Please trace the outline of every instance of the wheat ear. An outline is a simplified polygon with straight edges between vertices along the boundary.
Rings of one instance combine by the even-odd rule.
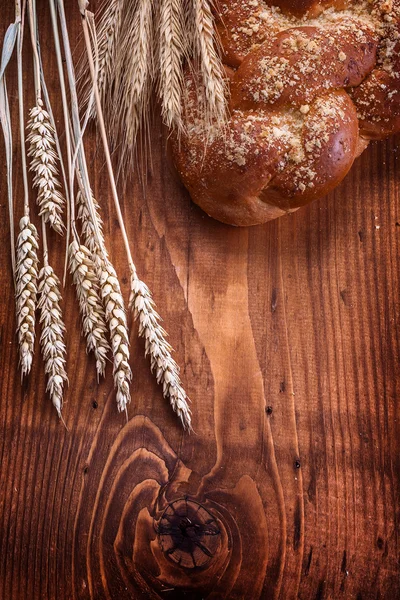
[[[145,339],[145,354],[150,356],[151,369],[155,374],[157,381],[162,387],[164,396],[170,403],[172,408],[181,420],[184,429],[191,430],[191,413],[188,403],[188,397],[183,387],[179,376],[180,372],[179,367],[171,355],[173,349],[166,339],[167,334],[160,323],[161,319],[156,309],[149,287],[137,277],[133,276],[131,283],[131,294],[129,305],[134,312],[134,316],[139,326],[139,335]]]
[[[114,385],[116,389],[116,399],[119,412],[126,411],[127,407],[131,400],[130,393],[130,383],[132,379],[132,374],[129,362],[129,342],[127,322],[123,299],[118,278],[114,268],[109,260],[105,260],[101,268],[100,283],[100,290],[105,309],[106,320],[108,321],[113,357],[113,369]]]
[[[96,272],[99,285],[99,291],[105,311],[105,318],[108,325],[113,356],[113,369],[114,383],[116,390],[117,405],[120,412],[125,411],[131,399],[129,389],[132,378],[132,373],[129,363],[129,336],[124,302],[118,278],[115,270],[108,257],[103,235],[103,228],[99,210],[99,206],[92,194],[91,198],[93,213],[97,223],[99,236],[94,236],[94,225],[83,194],[79,192],[77,196],[78,216],[82,224],[82,234],[86,245],[89,250]]]
[[[87,350],[94,352],[96,360],[96,369],[99,376],[105,376],[106,360],[107,354],[110,347],[106,338],[107,329],[104,310],[99,293],[99,287],[90,251],[83,245],[79,245],[77,241],[73,240],[69,247],[69,267],[76,288],[83,324],[83,331],[87,341]]]
[[[133,157],[140,126],[147,127],[146,117],[148,113],[154,72],[153,48],[154,40],[154,8],[152,2],[146,1],[128,0],[118,43],[118,51],[116,55],[115,73],[109,127],[114,143],[119,138],[123,140],[121,158],[122,162]]]
[[[182,126],[183,71],[183,59],[185,46],[184,33],[184,14],[182,4],[182,0],[162,0],[160,5],[159,28],[159,72],[158,91],[162,104],[162,114],[165,124],[170,127],[175,126],[180,130]]]
[[[77,212],[77,219],[81,222],[82,234],[86,246],[90,251],[93,259],[95,263],[98,262],[102,254],[102,247],[106,257],[107,253],[103,231],[103,225],[100,213],[100,206],[92,192],[91,195],[91,199],[93,215],[97,223],[97,237],[92,218],[83,192],[79,191],[76,196]]]
[[[36,228],[30,221],[29,212],[29,191],[26,162],[24,110],[23,95],[23,77],[22,50],[25,13],[19,1],[16,1],[16,14],[19,19],[17,53],[18,87],[20,142],[23,187],[24,191],[24,214],[19,223],[19,234],[17,240],[16,258],[13,262],[15,267],[14,271],[16,300],[17,335],[19,346],[19,359],[22,377],[30,373],[32,365],[34,351],[37,292],[38,280],[38,236]],[[11,202],[10,209],[10,224],[12,225],[11,215],[13,207]],[[10,227],[10,234],[13,239],[14,233],[13,227]],[[9,191],[12,196],[12,188]]]
[[[209,0],[193,0],[194,4],[194,26],[195,32],[194,49],[194,53],[198,60],[205,93],[205,121],[209,122],[217,120],[217,122],[225,119],[227,107],[225,78],[221,61],[216,48],[217,43],[214,26],[214,18],[211,9]]]
[[[19,225],[20,231],[17,239],[16,250],[16,299],[17,333],[19,345],[19,354],[22,377],[30,373],[32,364],[34,351],[35,329],[35,315],[37,295],[38,275],[38,258],[37,254],[38,246],[38,236],[36,228],[30,221],[29,216],[25,216],[21,218]]]
[[[109,330],[113,360],[113,373],[117,404],[119,412],[126,411],[127,407],[131,400],[129,387],[133,376],[129,363],[129,335],[124,302],[117,274],[109,259],[104,240],[102,222],[99,212],[99,206],[92,194],[91,198],[93,214],[98,226],[98,236],[94,236],[94,225],[84,197],[81,192],[77,194],[78,216],[82,223],[82,234],[89,250],[95,267],[99,284],[99,290],[105,311],[105,317]]]
[[[30,170],[34,173],[33,184],[37,189],[37,203],[39,207],[39,214],[53,229],[62,235],[64,228],[62,218],[63,208],[65,201],[60,191],[61,186],[58,177],[56,143],[54,130],[48,113],[43,107],[43,101],[37,97],[37,105],[30,110],[30,119],[27,126],[29,134],[27,140],[30,144],[28,155],[31,159],[31,165]]]
[[[110,85],[113,80],[113,71],[115,64],[115,58],[121,23],[121,16],[124,4],[124,0],[112,0],[103,4],[103,11],[100,7],[101,14],[101,18],[98,29],[98,65],[97,82],[100,95],[104,104],[107,99],[107,95]],[[91,78],[89,73],[87,84],[88,89],[92,88]]]
[[[38,307],[40,311],[40,322],[42,326],[42,331],[40,340],[45,369],[47,376],[47,386],[46,390],[49,394],[53,404],[60,418],[63,404],[63,398],[64,386],[68,380],[65,368],[65,362],[66,348],[64,339],[65,333],[65,326],[63,320],[60,304],[61,299],[60,286],[60,282],[53,269],[50,265],[46,264],[39,273],[39,298]]]
[[[103,226],[99,211],[99,206],[95,198],[91,195],[93,217],[96,219],[98,236],[95,235],[93,220],[88,208],[87,201],[80,191],[77,195],[78,217],[82,224],[82,235],[90,255],[89,255],[96,272],[100,295],[105,311],[105,319],[108,325],[113,357],[113,373],[117,404],[119,412],[126,411],[127,407],[131,400],[129,387],[133,376],[129,363],[129,335],[124,302],[117,274],[108,257],[103,234]]]

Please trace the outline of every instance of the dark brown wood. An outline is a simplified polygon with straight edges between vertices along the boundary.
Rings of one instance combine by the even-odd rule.
[[[97,385],[93,358],[86,356],[74,294],[68,280],[63,302],[68,330],[68,368],[70,383],[64,412],[68,431],[58,420],[46,394],[42,361],[37,351],[32,377],[21,385],[18,373],[3,144],[0,145],[0,238],[1,334],[0,359],[0,600],[171,598],[322,599],[393,600],[400,597],[399,541],[400,471],[399,350],[399,254],[400,214],[398,180],[398,139],[370,146],[341,187],[327,199],[300,210],[296,215],[253,229],[234,229],[211,220],[192,204],[170,168],[159,128],[153,129],[153,169],[144,195],[138,184],[128,185],[123,197],[125,217],[139,272],[153,291],[173,343],[192,402],[195,435],[184,435],[150,374],[142,343],[131,328],[133,379],[129,421],[117,413],[109,366],[107,380]],[[101,152],[92,131],[87,140],[95,192],[102,206],[111,253],[127,296],[128,273]],[[57,79],[47,7],[45,0],[39,2],[45,68],[58,116]],[[51,258],[62,275],[64,240],[51,236]],[[20,159],[16,153],[14,177],[18,210],[23,210]],[[70,1],[71,40],[77,39],[80,31],[77,6]],[[11,2],[1,3],[0,34],[13,19]],[[16,118],[16,76],[14,63],[7,77]],[[31,102],[32,73],[27,65],[25,81]]]

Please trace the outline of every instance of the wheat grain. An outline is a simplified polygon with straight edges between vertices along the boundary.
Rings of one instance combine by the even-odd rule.
[[[106,337],[107,329],[104,310],[99,293],[99,286],[94,266],[89,249],[74,240],[70,245],[69,250],[69,266],[76,288],[82,319],[83,331],[87,341],[87,350],[94,352],[96,360],[96,369],[99,376],[105,376],[106,359],[108,351],[110,348]]]
[[[40,340],[43,358],[45,365],[45,371],[47,375],[47,386],[46,390],[50,395],[53,404],[60,418],[63,404],[63,397],[64,385],[68,381],[65,366],[65,362],[66,348],[64,339],[65,333],[65,327],[60,306],[61,294],[59,289],[60,283],[51,266],[47,264],[41,270],[39,274],[39,297],[38,307],[40,310],[40,322],[42,326],[42,331]]]
[[[172,408],[181,420],[184,429],[191,431],[191,413],[188,403],[188,397],[182,386],[179,367],[171,355],[173,349],[166,340],[166,333],[160,323],[160,317],[156,310],[155,304],[150,291],[146,284],[137,277],[133,275],[131,283],[131,295],[129,303],[130,309],[134,311],[134,316],[139,324],[139,335],[145,339],[145,354],[150,356],[151,369],[155,374],[158,383],[162,385],[164,397],[169,400]]]
[[[62,235],[64,228],[62,214],[65,201],[60,191],[61,187],[57,177],[58,173],[55,133],[48,113],[43,107],[43,101],[38,97],[37,105],[30,110],[30,119],[27,126],[29,133],[27,140],[30,144],[28,155],[31,159],[31,165],[30,170],[34,173],[33,184],[37,189],[37,203],[39,207],[39,214],[53,229]]]
[[[162,0],[160,7],[159,30],[159,75],[158,90],[162,105],[162,114],[165,124],[170,127],[175,126],[180,130],[182,126],[183,69],[183,59],[185,46],[184,33],[184,13],[182,5],[182,0]]]
[[[15,273],[16,283],[16,304],[17,332],[19,347],[19,359],[22,377],[29,374],[32,364],[34,351],[35,329],[35,314],[37,298],[38,270],[38,259],[37,255],[38,245],[38,236],[36,228],[30,221],[29,216],[24,216],[19,223],[20,232],[17,239],[16,250],[16,269]]]

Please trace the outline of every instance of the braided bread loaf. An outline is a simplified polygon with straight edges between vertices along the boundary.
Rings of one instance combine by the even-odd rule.
[[[227,223],[243,226],[259,224],[280,216],[327,194],[343,180],[356,158],[366,147],[371,139],[381,139],[400,130],[400,0],[219,0],[216,19],[230,91],[230,117],[225,127],[204,123],[201,98],[197,97],[193,72],[188,70],[186,84],[185,132],[171,143],[175,164],[194,201],[213,217]]]

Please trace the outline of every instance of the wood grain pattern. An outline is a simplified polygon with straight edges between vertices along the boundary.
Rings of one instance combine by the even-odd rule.
[[[184,435],[154,382],[133,327],[131,336],[134,377],[128,423],[117,413],[109,369],[107,381],[97,384],[93,357],[86,357],[71,281],[65,291],[64,304],[68,333],[68,368],[70,384],[64,412],[68,431],[57,419],[45,390],[43,368],[38,351],[30,380],[20,385],[17,363],[3,145],[0,180],[0,284],[2,291],[0,306],[0,600],[196,598],[395,600],[400,597],[400,425],[398,369],[399,361],[399,244],[400,228],[398,139],[372,145],[357,163],[348,179],[331,197],[266,226],[239,230],[212,221],[192,204],[169,166],[160,127],[153,131],[153,167],[145,195],[137,184],[127,186],[123,207],[139,272],[154,292],[172,340],[192,402],[195,435]],[[127,271],[103,161],[94,131],[87,140],[96,195],[101,201],[111,253],[127,295]],[[42,44],[49,87],[56,99],[56,68],[51,39],[46,32]],[[63,240],[51,236],[51,254],[58,273],[62,274]],[[16,154],[14,176],[18,206],[22,210],[21,164]],[[1,3],[0,35],[13,18],[10,2]],[[71,1],[71,40],[79,36],[78,10]],[[16,65],[7,76],[16,117]],[[46,1],[38,2],[43,31],[50,31]],[[27,68],[25,78],[27,93],[32,94],[32,72]]]

